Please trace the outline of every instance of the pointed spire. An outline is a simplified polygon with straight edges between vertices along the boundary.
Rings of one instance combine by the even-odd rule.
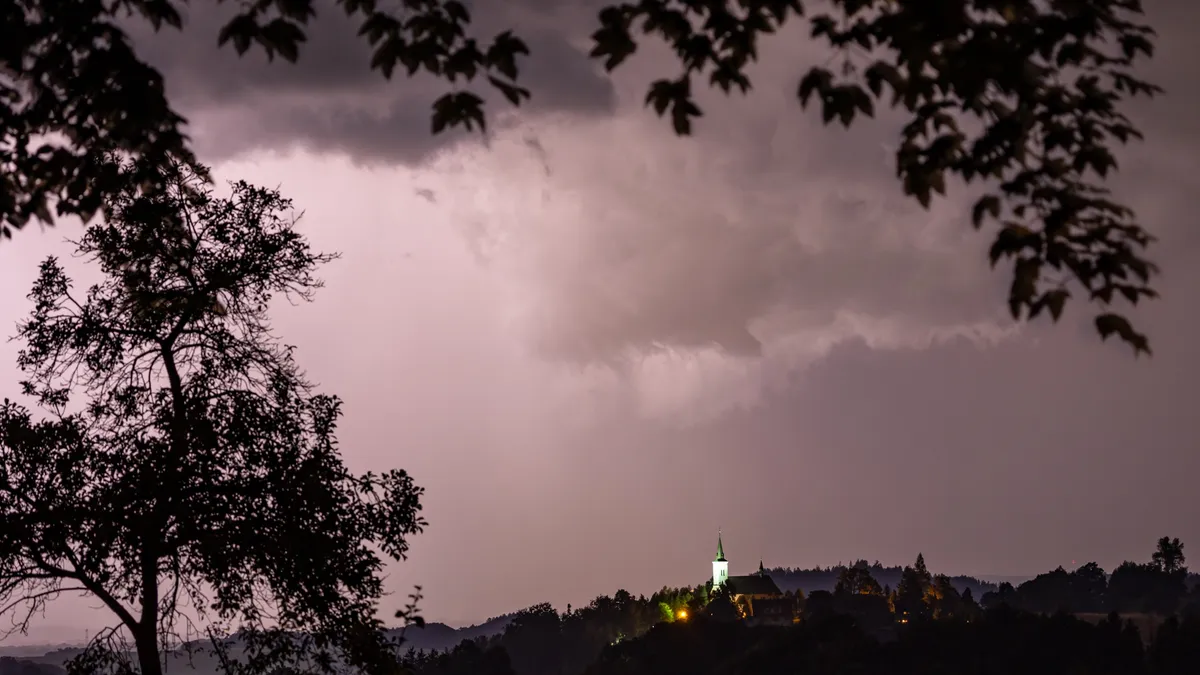
[[[721,534],[721,530],[719,528],[718,533],[718,545],[716,557],[714,562],[725,562],[726,560],[723,550],[723,546]]]
[[[766,572],[764,568],[763,562],[760,558],[760,565],[758,571],[759,575],[762,576],[766,576]]]

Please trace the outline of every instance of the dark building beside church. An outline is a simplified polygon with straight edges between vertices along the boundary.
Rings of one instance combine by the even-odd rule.
[[[795,599],[784,594],[765,570],[761,561],[757,573],[750,575],[728,576],[728,561],[724,556],[722,539],[719,532],[717,554],[713,563],[713,591],[723,587],[729,592],[730,598],[743,619],[757,623],[792,623],[797,616]]]

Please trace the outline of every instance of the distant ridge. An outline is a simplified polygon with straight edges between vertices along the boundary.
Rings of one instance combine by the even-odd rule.
[[[502,615],[481,623],[461,628],[454,628],[442,623],[429,623],[422,627],[394,628],[387,631],[390,636],[399,637],[402,632],[404,638],[403,649],[429,652],[450,650],[463,641],[492,636],[501,633],[512,619],[512,615]],[[70,644],[0,646],[0,675],[64,675],[66,662],[81,652],[83,643]],[[180,662],[176,672],[215,673],[219,670],[214,659],[208,655],[196,654],[190,666],[181,653],[174,657]]]
[[[420,651],[442,651],[451,649],[464,640],[472,640],[483,637],[489,637],[503,632],[512,619],[512,613],[492,618],[482,623],[460,628],[454,628],[442,623],[428,623],[423,627],[409,627],[405,629],[393,629],[387,632],[391,635],[397,635],[403,631],[405,641],[404,649],[411,648]]]
[[[1033,579],[1038,575],[978,575],[975,577],[983,581],[998,584],[1005,583],[1009,583],[1015,586]]]

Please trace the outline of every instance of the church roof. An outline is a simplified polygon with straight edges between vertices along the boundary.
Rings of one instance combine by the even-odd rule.
[[[718,537],[718,546],[716,555],[715,562],[726,562],[723,550],[723,546],[720,531]]]
[[[782,592],[770,576],[754,574],[754,575],[728,577],[725,583],[729,585],[732,592],[738,595],[782,595]]]

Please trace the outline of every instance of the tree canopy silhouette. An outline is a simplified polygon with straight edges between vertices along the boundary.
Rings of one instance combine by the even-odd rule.
[[[812,67],[798,84],[799,103],[819,102],[823,120],[850,126],[859,115],[871,116],[885,96],[909,116],[896,155],[896,171],[905,192],[926,206],[954,180],[982,180],[989,190],[973,206],[972,223],[977,229],[993,219],[999,227],[989,254],[992,266],[1005,259],[1014,269],[1007,303],[1014,318],[1032,319],[1046,311],[1057,321],[1073,292],[1099,305],[1094,324],[1103,339],[1115,334],[1139,352],[1150,352],[1148,340],[1111,304],[1156,296],[1149,282],[1157,270],[1144,251],[1152,239],[1132,210],[1113,200],[1103,183],[1115,166],[1114,145],[1142,136],[1119,108],[1124,99],[1161,91],[1132,72],[1137,58],[1153,53],[1153,30],[1141,22],[1141,0],[945,0],[941,2],[898,2],[894,0],[828,0],[824,12],[806,17],[813,35],[840,57],[840,68]],[[90,218],[120,186],[121,176],[100,159],[109,151],[125,153],[134,160],[131,175],[144,189],[157,189],[159,170],[173,161],[192,162],[184,120],[167,101],[161,75],[140,58],[115,19],[124,10],[158,28],[185,29],[180,10],[189,0],[83,0],[64,13],[50,0],[22,0],[0,10],[0,65],[15,79],[0,83],[0,233],[10,236],[32,219],[51,222],[51,209]],[[759,41],[806,14],[803,0],[637,0],[601,8],[590,54],[611,71],[624,63],[644,39],[661,39],[673,50],[681,69],[652,82],[645,103],[670,120],[676,134],[689,134],[702,112],[693,95],[697,83],[730,92],[751,89],[747,66],[757,58]],[[486,128],[484,101],[468,84],[481,78],[516,105],[530,95],[518,84],[519,58],[529,53],[522,39],[506,31],[486,45],[467,35],[471,12],[461,0],[402,0],[394,11],[373,0],[336,0],[342,11],[361,20],[359,35],[375,49],[369,67],[390,79],[398,68],[411,75],[421,72],[459,84],[433,104],[431,130]],[[314,0],[255,0],[212,37],[242,54],[254,47],[293,63],[304,47],[306,26],[315,17]]]
[[[860,594],[864,595],[883,596],[883,590],[879,583],[871,574],[870,569],[866,566],[864,561],[863,565],[855,565],[843,568],[838,577],[834,592],[839,595],[847,594],[854,595]]]
[[[1183,545],[1179,538],[1162,537],[1158,540],[1156,550],[1152,556],[1152,563],[1165,573],[1173,574],[1182,570],[1186,576],[1187,569],[1184,565],[1186,558],[1183,552]]]
[[[183,168],[151,197],[130,189],[117,195],[108,220],[87,228],[76,251],[101,271],[103,280],[80,293],[54,258],[46,259],[30,296],[35,308],[19,329],[24,388],[44,409],[40,415],[5,399],[0,412],[0,615],[17,611],[17,628],[59,593],[79,591],[98,599],[115,617],[113,628],[96,636],[73,666],[81,673],[133,669],[125,636],[131,637],[141,675],[161,675],[163,649],[207,632],[230,672],[321,672],[346,664],[368,672],[386,672],[396,661],[377,617],[384,560],[405,557],[409,536],[421,531],[420,490],[403,470],[355,476],[342,463],[335,435],[341,402],[332,396],[315,393],[292,357],[292,348],[273,338],[266,310],[276,296],[306,299],[321,285],[313,271],[334,256],[313,253],[289,216],[290,202],[274,191],[236,182],[228,199],[216,196],[193,173]],[[218,637],[237,636],[237,654]]]

